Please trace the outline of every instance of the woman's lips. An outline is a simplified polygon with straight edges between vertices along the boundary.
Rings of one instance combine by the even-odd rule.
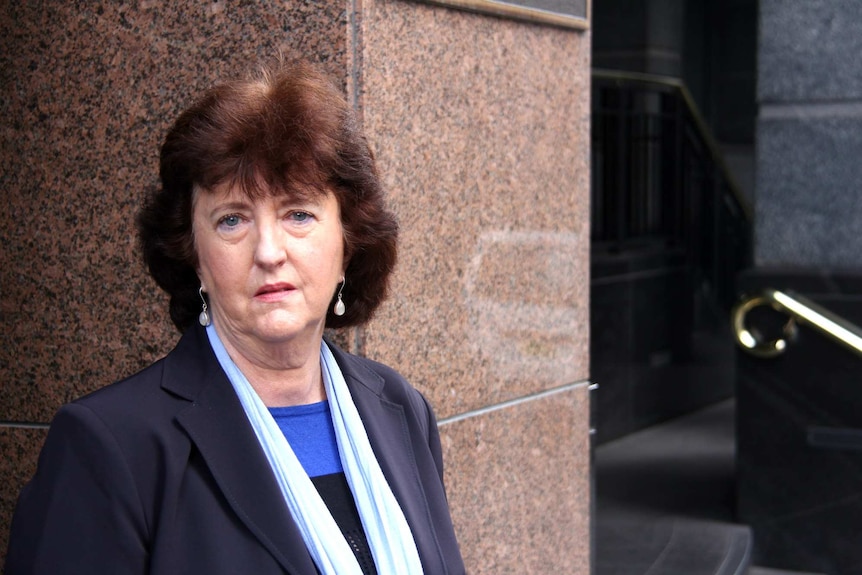
[[[275,284],[268,284],[263,286],[257,290],[254,296],[256,300],[267,302],[273,302],[280,301],[295,289],[294,286],[288,283],[279,283]]]

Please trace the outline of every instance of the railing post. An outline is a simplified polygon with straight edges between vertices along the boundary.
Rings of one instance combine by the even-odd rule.
[[[616,153],[617,151],[616,166],[617,177],[616,182],[615,213],[616,218],[615,241],[621,245],[627,238],[627,220],[626,215],[628,211],[630,189],[628,185],[629,175],[629,164],[627,160],[631,157],[630,150],[631,145],[629,136],[631,135],[630,122],[627,106],[630,102],[631,96],[630,90],[626,87],[621,87],[619,93],[617,116]]]

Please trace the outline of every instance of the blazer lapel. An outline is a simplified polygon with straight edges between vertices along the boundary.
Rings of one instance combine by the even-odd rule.
[[[184,428],[202,456],[226,499],[241,520],[288,572],[300,575],[316,575],[317,571],[297,527],[285,505],[278,504],[283,498],[272,471],[231,385],[210,348],[204,331],[194,327],[182,339],[166,366],[163,387],[174,393],[186,396],[193,401],[188,408],[178,414],[177,421]]]
[[[403,407],[384,398],[381,394],[385,383],[382,377],[358,364],[334,346],[330,346],[343,372],[355,404],[359,412],[375,454],[411,529],[426,573],[446,573],[446,566],[432,524],[426,494],[419,476],[413,448]]]

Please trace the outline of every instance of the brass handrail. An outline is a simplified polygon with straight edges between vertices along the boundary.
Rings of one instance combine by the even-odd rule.
[[[733,331],[738,345],[743,349],[756,356],[767,358],[778,356],[786,350],[788,343],[796,335],[796,322],[803,322],[848,349],[862,356],[862,328],[838,316],[799,294],[771,289],[766,289],[757,294],[746,297],[736,304],[731,314]],[[760,341],[745,325],[745,316],[751,309],[768,304],[772,309],[790,316],[782,329],[784,337],[769,341]]]

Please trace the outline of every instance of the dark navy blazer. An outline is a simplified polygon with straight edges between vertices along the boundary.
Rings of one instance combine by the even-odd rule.
[[[283,499],[271,469],[231,385],[210,348],[202,327],[189,328],[171,354],[139,373],[61,408],[53,421],[33,480],[23,489],[13,519],[6,565],[6,575],[86,573],[123,574],[269,574],[316,575],[317,571]],[[444,489],[441,447],[434,414],[423,397],[392,369],[331,347],[363,421],[373,449],[412,530],[426,575],[461,574],[465,571],[451,521]]]

